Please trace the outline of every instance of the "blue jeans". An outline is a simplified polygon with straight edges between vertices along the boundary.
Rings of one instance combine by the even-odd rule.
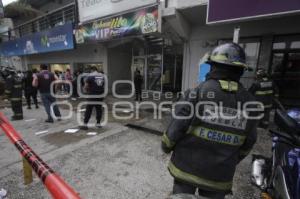
[[[51,115],[51,106],[55,101],[56,103],[56,99],[49,93],[41,93],[41,99],[45,108],[45,110],[48,116],[48,120],[53,120],[52,116]],[[57,105],[54,105],[53,107],[53,111],[56,117],[61,117],[61,114]]]

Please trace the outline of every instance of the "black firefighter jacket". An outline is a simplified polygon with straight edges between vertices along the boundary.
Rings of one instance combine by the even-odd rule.
[[[250,87],[249,92],[253,94],[256,98],[256,100],[261,102],[262,103],[263,103],[265,109],[271,109],[273,106],[273,101],[274,97],[278,98],[278,90],[273,81],[268,78],[263,78],[259,80],[256,80],[252,86]]]
[[[185,182],[204,190],[218,192],[227,193],[231,192],[233,176],[235,172],[236,166],[243,158],[247,156],[256,141],[256,128],[258,119],[250,119],[246,116],[257,116],[256,112],[244,110],[243,106],[246,106],[248,101],[255,101],[254,97],[237,82],[212,79],[211,78],[194,89],[186,92],[182,99],[175,107],[176,116],[183,117],[193,115],[192,117],[180,118],[173,118],[166,133],[162,136],[162,147],[165,152],[173,152],[168,168],[171,175],[177,180]],[[251,104],[246,107],[256,108],[256,105]]]
[[[5,89],[5,93],[6,95],[12,103],[14,102],[18,102],[22,101],[22,100],[23,82],[21,77],[18,76],[14,74],[15,75],[9,75],[6,80]]]

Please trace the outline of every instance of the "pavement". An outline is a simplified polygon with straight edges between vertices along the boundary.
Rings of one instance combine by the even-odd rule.
[[[271,138],[266,130],[258,128],[258,136],[257,141],[253,148],[251,152],[237,167],[236,173],[234,178],[233,189],[233,194],[226,197],[226,199],[257,199],[261,198],[260,195],[260,190],[251,184],[250,179],[251,174],[252,158],[252,154],[259,154],[263,155],[267,157],[271,157],[271,151],[272,145]],[[159,132],[163,132],[166,131],[170,121],[172,120],[170,114],[164,113],[164,116],[162,120],[157,120],[153,118],[153,114],[150,114],[148,117],[131,123],[137,126],[143,127],[147,132],[147,129],[152,129]]]
[[[69,119],[51,124],[44,123],[46,116],[43,107],[37,110],[24,110],[25,120],[12,123],[20,133],[28,145],[53,169],[64,179],[85,199],[151,199],[160,199],[167,198],[172,189],[173,180],[166,169],[170,156],[163,154],[160,148],[160,137],[147,132],[126,127],[127,122],[164,132],[169,122],[170,118],[166,112],[161,120],[155,119],[150,109],[143,112],[141,119],[135,119],[128,121],[120,121],[109,118],[108,125],[100,129],[93,128],[88,131],[80,131],[74,134],[63,133],[66,129],[78,127],[75,114]],[[37,199],[52,198],[36,176],[33,183],[27,186],[23,185],[23,178],[21,158],[17,151],[2,132],[0,132],[0,188],[8,190],[7,199]],[[249,156],[238,166],[234,181],[233,194],[226,199],[252,199],[259,198],[259,190],[250,184],[251,156]],[[258,141],[252,153],[270,155],[271,145],[271,140],[265,131],[259,130]],[[12,114],[10,109],[1,109],[3,113],[8,116]],[[86,132],[97,132],[96,136],[88,136]],[[67,109],[62,109],[63,116],[67,114]],[[47,132],[39,135],[35,134],[46,130]]]

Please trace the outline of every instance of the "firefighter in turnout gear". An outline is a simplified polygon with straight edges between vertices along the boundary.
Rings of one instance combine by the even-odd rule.
[[[5,84],[5,93],[8,99],[10,100],[11,104],[12,110],[14,114],[11,119],[12,120],[22,120],[23,118],[22,101],[22,97],[23,83],[22,78],[15,73],[15,71],[11,70],[9,70],[9,75],[6,79]]]
[[[260,122],[259,126],[263,128],[268,128],[269,124],[270,111],[272,110],[274,97],[278,98],[278,94],[276,86],[275,86],[273,81],[268,77],[268,75],[264,69],[258,69],[256,73],[256,80],[252,86],[250,87],[249,92],[253,94],[255,97],[257,101],[261,102],[264,106],[264,116]]]
[[[181,100],[175,106],[175,114],[167,130],[162,137],[162,148],[165,153],[173,152],[168,168],[170,173],[174,178],[173,194],[195,194],[197,189],[200,196],[218,199],[224,198],[226,194],[231,193],[233,178],[237,164],[247,156],[256,141],[256,128],[258,121],[256,112],[252,111],[245,111],[246,107],[251,108],[257,108],[255,104],[246,103],[250,101],[255,101],[254,97],[239,83],[240,78],[247,67],[245,60],[245,51],[238,45],[233,43],[229,43],[216,47],[211,54],[208,62],[211,66],[211,70],[206,77],[206,81],[202,83],[196,88],[186,91]]]

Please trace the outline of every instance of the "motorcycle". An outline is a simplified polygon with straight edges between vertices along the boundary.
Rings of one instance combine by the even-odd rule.
[[[251,182],[262,190],[262,199],[300,199],[300,109],[294,109],[287,111],[280,105],[281,108],[275,111],[274,122],[276,127],[270,130],[272,137],[272,158],[267,158],[260,155],[253,155]]]

